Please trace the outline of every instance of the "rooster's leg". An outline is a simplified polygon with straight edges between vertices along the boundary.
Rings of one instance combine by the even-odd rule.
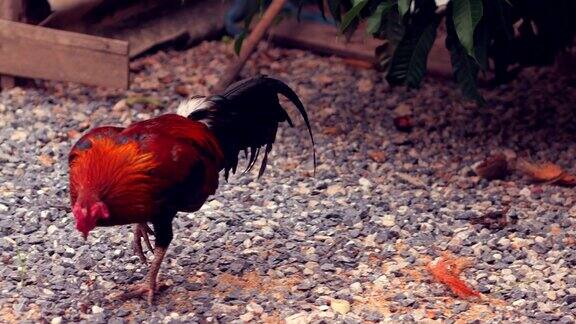
[[[154,250],[154,258],[153,260],[146,278],[142,283],[138,284],[131,288],[128,292],[124,293],[121,297],[123,299],[128,299],[146,295],[147,300],[150,305],[153,303],[154,295],[157,291],[157,281],[158,273],[165,255],[167,249],[162,247],[156,247]]]
[[[140,223],[136,224],[133,230],[134,234],[133,249],[136,255],[138,255],[142,262],[146,264],[147,260],[143,251],[142,246],[142,238],[150,251],[155,251],[150,242],[149,235],[150,234],[154,235],[154,233],[150,227],[145,223]]]
[[[125,299],[146,295],[148,303],[151,305],[154,299],[154,295],[158,289],[157,280],[159,271],[166,252],[173,236],[171,225],[171,217],[168,221],[164,220],[161,224],[154,223],[154,232],[156,237],[154,251],[154,257],[145,280],[141,283],[135,286],[127,292],[123,294],[120,298]]]

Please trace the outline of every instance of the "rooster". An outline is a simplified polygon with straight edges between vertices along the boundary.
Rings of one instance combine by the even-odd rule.
[[[172,220],[178,212],[196,212],[215,191],[219,183],[219,172],[223,169],[225,178],[236,172],[239,152],[243,150],[248,161],[246,170],[252,169],[263,147],[263,157],[259,171],[259,177],[265,171],[269,153],[275,140],[279,123],[286,121],[293,127],[290,118],[279,102],[278,95],[283,95],[293,103],[303,117],[314,149],[314,141],[308,117],[303,105],[294,91],[283,82],[269,77],[261,76],[240,81],[230,86],[222,94],[205,97],[193,97],[180,105],[176,114],[168,114],[135,123],[125,128],[108,126],[93,129],[80,138],[69,154],[69,181],[72,209],[77,229],[86,238],[95,227],[133,224],[134,239],[132,247],[143,263],[148,263],[142,247],[142,241],[153,251],[154,256],[145,280],[123,294],[124,298],[144,296],[151,305],[157,289],[157,277],[162,262],[173,237]],[[150,242],[149,234],[155,236],[154,248]]]

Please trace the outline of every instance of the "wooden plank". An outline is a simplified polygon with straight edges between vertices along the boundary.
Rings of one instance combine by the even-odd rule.
[[[369,61],[374,63],[374,50],[381,42],[360,32],[355,33],[349,42],[341,35],[339,35],[338,30],[335,26],[325,24],[306,22],[298,22],[295,20],[292,19],[284,21],[276,27],[271,30],[270,35],[272,40],[283,45],[308,49],[319,53]]]
[[[126,42],[33,26],[7,21],[0,21],[0,73],[25,77],[77,82],[87,84],[123,88],[127,88],[129,80],[128,59],[129,48]]]
[[[278,26],[271,31],[270,36],[273,42],[286,46],[306,49],[317,52],[322,54],[333,55],[375,63],[375,50],[383,41],[366,35],[360,28],[348,42],[340,33],[339,35],[337,27],[331,25],[325,24],[306,22],[298,22],[295,20],[285,20]],[[451,66],[449,53],[444,46],[444,37],[438,37],[435,42],[429,56],[427,65],[429,73],[441,76],[447,76],[451,74]]]
[[[14,21],[20,21],[23,19],[24,5],[23,0],[0,0],[0,19],[4,19]],[[7,89],[15,87],[15,79],[11,76],[4,75],[0,75],[0,89]]]
[[[189,1],[183,4],[181,0],[151,0],[147,1],[136,1],[122,5],[122,2],[118,1],[115,10],[106,11],[106,15],[102,16],[102,8],[98,8],[82,16],[71,17],[69,12],[56,12],[57,19],[47,22],[47,27],[128,41],[130,45],[130,57],[133,58],[158,45],[177,40],[179,44],[184,43],[193,44],[206,39],[218,37],[224,28],[224,22],[223,18],[229,7],[229,1]],[[104,6],[115,8],[111,0],[101,0]]]
[[[128,44],[123,41],[65,31],[62,31],[25,24],[16,24],[6,21],[0,20],[0,32],[4,37],[19,38],[25,38],[30,41],[42,41],[52,43],[56,45],[68,46],[122,55],[128,54]]]

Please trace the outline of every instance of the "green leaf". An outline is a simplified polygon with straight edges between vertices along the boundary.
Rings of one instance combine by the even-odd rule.
[[[484,105],[486,103],[477,88],[476,81],[479,70],[477,63],[472,57],[468,55],[465,49],[458,40],[458,38],[452,18],[448,14],[446,21],[447,31],[446,46],[450,53],[454,76],[461,90],[466,97],[473,99],[480,105]]]
[[[382,18],[386,15],[394,5],[388,0],[379,4],[375,11],[367,20],[367,34],[375,34],[379,31],[382,24]]]
[[[234,44],[234,50],[237,56],[238,54],[239,56],[243,42],[245,39],[247,35],[247,33],[246,31],[242,31],[236,38]]]
[[[400,15],[400,17],[404,17],[407,12],[409,11],[412,0],[398,0],[398,8]]]
[[[460,42],[470,56],[474,56],[474,31],[483,14],[483,7],[482,0],[452,0],[453,6],[452,10],[454,25]]]
[[[368,0],[361,0],[356,2],[354,6],[344,15],[340,28],[340,33],[345,33],[347,30],[358,17],[361,11],[366,5],[368,2]]]
[[[489,34],[488,27],[486,21],[482,20],[478,25],[475,32],[474,37],[475,46],[474,47],[474,56],[482,70],[488,70],[488,58]]]
[[[384,16],[380,32],[381,35],[384,40],[383,44],[377,47],[375,51],[377,62],[377,68],[381,71],[386,71],[390,64],[391,60],[398,45],[404,36],[405,26],[402,24],[400,16],[397,10],[390,10],[388,15]]]
[[[403,38],[395,50],[387,77],[388,82],[392,85],[396,85],[405,84],[410,87],[414,88],[418,88],[426,71],[428,54],[436,38],[437,29],[440,22],[440,16],[435,16],[429,24],[422,27],[415,24],[409,26]]]
[[[397,46],[402,39],[404,35],[405,29],[404,25],[402,23],[402,19],[397,11],[393,10],[389,14],[386,20],[385,30],[386,38],[389,41],[393,49]]]

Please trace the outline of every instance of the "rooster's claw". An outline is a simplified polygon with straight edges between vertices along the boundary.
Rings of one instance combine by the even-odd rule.
[[[152,251],[154,250],[151,243],[149,238],[149,234],[155,235],[153,231],[146,223],[140,223],[135,226],[133,232],[134,230],[134,237],[133,246],[134,252],[138,255],[142,262],[146,264],[147,260],[142,248],[142,238],[144,241],[149,250]]]
[[[138,284],[130,288],[130,290],[125,292],[121,294],[118,298],[122,300],[126,300],[143,296],[146,296],[147,301],[149,305],[152,305],[154,300],[154,295],[160,290],[154,286],[156,285],[151,286],[148,282],[144,283]]]

